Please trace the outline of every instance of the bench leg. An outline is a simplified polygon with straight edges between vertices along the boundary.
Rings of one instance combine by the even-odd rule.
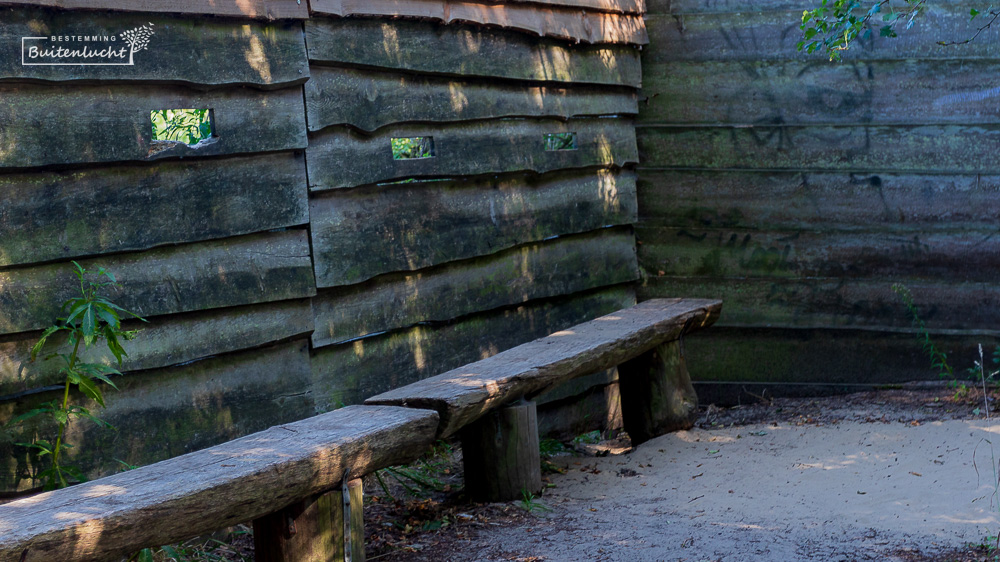
[[[537,423],[536,404],[531,401],[522,401],[512,405],[495,409],[463,429],[461,433],[466,492],[474,501],[508,501],[522,499],[524,492],[538,494],[542,487],[541,479],[539,441]]]
[[[619,385],[624,426],[635,445],[672,431],[691,428],[697,417],[697,397],[686,367],[683,342],[679,339],[660,345],[636,358],[619,365]]]
[[[339,489],[318,495],[257,519],[253,521],[256,562],[321,562],[338,561],[365,562],[364,542],[362,482],[359,478],[348,482],[345,490]],[[345,542],[350,555],[345,558]],[[345,511],[350,521],[345,525]]]

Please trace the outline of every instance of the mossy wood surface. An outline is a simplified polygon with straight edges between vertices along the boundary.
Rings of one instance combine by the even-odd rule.
[[[997,62],[989,60],[952,60],[860,61],[828,64],[802,57],[789,61],[669,61],[645,64],[643,91],[649,96],[644,103],[640,124],[790,124],[886,125],[909,124],[998,124],[1000,115],[994,108],[995,99],[990,92],[1000,84],[1000,79],[992,74]]]
[[[641,223],[645,227],[675,227],[697,232],[709,229],[746,229],[752,231],[784,231],[837,236],[841,233],[892,233],[903,237],[956,231],[956,227],[969,231],[987,231],[996,227],[996,217],[1000,215],[1000,175],[910,174],[871,172],[860,173],[688,170],[643,170],[638,182],[638,199]]]
[[[313,318],[309,299],[294,300],[153,317],[146,323],[137,320],[125,321],[122,328],[141,330],[134,340],[121,342],[128,355],[120,367],[105,346],[81,350],[81,361],[114,366],[125,372],[138,371],[180,364],[207,357],[255,347],[308,334],[313,331]],[[34,362],[30,361],[31,348],[39,339],[41,332],[25,332],[0,338],[0,395],[12,394],[63,382],[64,377],[59,371],[62,364],[58,359],[42,360],[49,352],[68,353],[72,351],[60,333],[51,337],[44,353]]]
[[[18,265],[128,251],[145,250],[158,246],[215,239],[305,224],[309,221],[304,156],[287,152],[221,160],[217,159],[161,162],[151,166],[102,168],[60,173],[54,172],[0,175],[0,241],[0,266]]]
[[[919,349],[918,330],[912,328],[912,318],[899,296],[890,289],[894,281],[904,283],[913,295],[922,319],[932,332],[983,333],[985,346],[1000,334],[1000,291],[994,281],[967,282],[953,279],[941,281],[906,278],[849,279],[833,277],[807,278],[683,277],[651,275],[638,290],[641,299],[667,294],[683,294],[695,297],[718,297],[727,304],[718,325],[751,327],[756,326],[811,328],[851,328],[887,331],[905,331],[911,333],[913,345]]]
[[[413,325],[419,322],[445,321],[482,311],[522,303],[529,300],[555,297],[636,280],[639,274],[635,260],[633,235],[629,229],[610,229],[592,233],[522,246],[484,258],[450,263],[415,274],[389,276],[342,289],[321,290],[312,302],[317,329],[312,338],[313,345],[319,347],[371,334]]]
[[[643,14],[646,10],[646,4],[647,0],[508,0],[511,2],[521,2],[546,6],[559,6],[581,8],[612,12]]]
[[[112,293],[111,298],[120,306],[145,317],[313,296],[316,292],[306,231],[289,230],[152,250],[139,253],[120,254],[79,261],[83,267],[92,268],[98,264],[114,272],[123,288]],[[50,325],[60,313],[59,305],[79,292],[78,283],[64,263],[0,270],[0,334],[42,329]]]
[[[115,11],[119,10],[141,12],[162,12],[244,17],[270,20],[275,19],[304,19],[309,17],[308,4],[299,0],[215,0],[208,2],[201,0],[182,0],[166,3],[158,0],[0,0],[0,4],[16,5],[44,6],[69,10],[104,10]]]
[[[371,136],[360,134],[344,127],[328,128],[310,139],[307,156],[310,190],[315,191],[352,187],[409,178],[430,177],[448,177],[528,171],[541,173],[563,169],[634,164],[638,162],[634,126],[626,119],[580,119],[567,122],[551,120],[498,120],[468,123],[432,125],[403,125],[388,127]],[[391,138],[433,137],[433,156],[424,158],[394,159]],[[577,148],[570,150],[545,150],[545,134],[575,133]],[[352,166],[346,169],[343,162],[352,162]]]
[[[164,158],[212,156],[306,148],[307,143],[304,106],[301,86],[268,92],[248,89],[231,89],[203,92],[181,87],[121,85],[101,86],[45,86],[30,84],[2,84],[0,88],[0,123],[5,124],[0,136],[0,169],[88,163],[149,161]],[[151,109],[212,109],[215,136],[193,147],[177,141],[152,141]]]
[[[360,65],[425,73],[458,76],[477,76],[548,82],[567,82],[638,87],[642,81],[638,48],[630,46],[575,46],[553,39],[542,39],[508,31],[468,26],[443,26],[432,22],[398,21],[370,18],[321,19],[315,18],[306,22],[306,38],[309,60],[314,63]]]
[[[62,11],[21,5],[12,7],[0,7],[0,80],[37,80],[58,82],[99,81],[119,81],[208,86],[247,85],[263,89],[304,83],[310,75],[299,21],[258,22],[241,19],[104,12],[82,10]],[[22,37],[115,36],[116,42],[46,41],[38,45],[78,49],[87,44],[93,49],[103,49],[105,45],[127,47],[120,33],[145,25],[153,31],[146,49],[132,54],[132,65],[107,66],[87,65],[22,65]],[[171,4],[152,0],[130,1],[115,3],[143,12],[143,6],[156,5],[154,12],[183,11],[186,5],[200,4],[205,10],[237,3],[250,11],[258,9],[264,0],[226,0],[209,2],[186,0]],[[267,0],[267,4],[277,9],[296,4],[295,0]],[[101,9],[100,2],[68,0],[94,9]]]
[[[722,301],[688,299],[653,299],[574,327],[502,352],[485,359],[410,385],[369,398],[366,404],[403,405],[437,410],[441,416],[440,437],[452,435],[496,406],[524,397],[530,397],[566,380],[618,365],[664,342],[679,338],[684,334],[709,326],[717,319],[722,307]]]
[[[512,176],[465,181],[410,183],[348,191],[340,190],[315,196],[310,201],[312,247],[318,287],[332,287],[357,283],[387,272],[416,270],[456,260],[491,254],[517,245],[559,236],[596,230],[605,226],[630,224],[636,221],[634,173],[591,170],[534,177]]]
[[[73,403],[82,405],[116,428],[111,430],[85,420],[73,420],[66,438],[75,446],[67,451],[66,462],[79,467],[90,479],[123,471],[120,460],[132,465],[142,466],[240,437],[275,425],[303,419],[316,414],[311,392],[308,339],[300,339],[269,347],[220,356],[179,366],[132,373],[114,379],[119,390],[105,389],[107,409],[101,410],[96,403],[79,394],[71,394]],[[6,490],[29,489],[42,484],[32,480],[27,449],[5,441],[0,449],[0,488]],[[39,394],[32,394],[0,406],[0,417],[8,419],[44,402],[62,398],[62,389],[58,387]],[[37,418],[25,430],[39,430],[38,438],[50,438],[57,431]],[[9,432],[18,442],[27,440],[21,429]]]
[[[371,69],[313,66],[311,79],[305,85],[309,130],[316,131],[332,125],[349,125],[369,132],[387,125],[410,122],[445,122],[494,118],[525,117],[567,118],[588,116],[635,115],[638,111],[635,91],[630,89],[587,86],[541,86],[492,80],[459,80],[452,78],[409,74]]]
[[[627,285],[568,297],[531,302],[515,309],[506,309],[487,312],[442,325],[424,325],[339,345],[326,346],[315,351],[312,360],[315,399],[318,411],[323,411],[340,405],[358,403],[369,397],[479,360],[520,344],[573,326],[596,316],[630,306],[635,303],[634,291]]]
[[[461,22],[528,32],[537,36],[545,36],[585,43],[620,43],[642,45],[649,42],[641,16],[582,10],[576,7],[570,8],[513,2],[499,4],[473,1],[451,0],[310,0],[310,9],[313,14],[340,16],[375,16],[406,17],[435,20],[447,24]]]
[[[438,420],[435,412],[398,408],[357,406],[277,427],[208,449],[89,483],[0,506],[0,559],[33,562],[80,559],[115,560],[145,547],[173,543],[262,516],[339,485],[346,471],[359,476],[389,466],[412,461],[432,444]]]

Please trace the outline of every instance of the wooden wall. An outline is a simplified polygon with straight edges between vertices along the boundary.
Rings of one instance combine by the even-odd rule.
[[[722,298],[727,303],[717,326],[688,342],[692,375],[703,381],[826,383],[832,384],[883,383],[934,377],[899,298],[889,288],[895,281],[908,285],[931,331],[960,368],[971,365],[975,343],[994,344],[1000,323],[1000,295],[994,282],[1000,259],[996,238],[1000,205],[1000,133],[996,98],[1000,80],[994,70],[1000,47],[993,34],[961,47],[938,47],[937,40],[965,38],[975,32],[963,3],[938,3],[896,40],[877,38],[861,41],[838,64],[796,52],[801,12],[815,3],[806,1],[762,0],[753,3],[707,0],[651,1],[647,22],[652,44],[643,52],[643,85],[637,134],[639,146],[639,257],[644,276],[640,297],[679,296]]]
[[[61,379],[53,364],[27,361],[31,346],[74,290],[69,260],[110,269],[124,285],[113,299],[150,319],[129,349],[119,392],[109,391],[103,417],[118,429],[108,432],[80,422],[71,429],[75,460],[93,476],[119,470],[117,460],[140,465],[354,402],[634,303],[637,148],[633,123],[641,71],[637,45],[645,42],[641,0],[556,0],[516,2],[315,2],[273,1],[173,2],[168,14],[159,2],[0,0],[0,61],[20,60],[20,37],[118,31],[153,22],[156,33],[133,67],[29,66],[0,62],[0,336],[0,422],[55,396]],[[218,140],[201,148],[151,152],[150,109],[213,108]],[[8,431],[0,435],[0,491],[31,488],[32,462]],[[390,138],[432,135],[436,154],[424,160],[393,160]],[[563,406],[574,392],[593,406],[595,392],[613,398],[606,372],[548,399]],[[575,132],[577,150],[544,151],[544,134]]]

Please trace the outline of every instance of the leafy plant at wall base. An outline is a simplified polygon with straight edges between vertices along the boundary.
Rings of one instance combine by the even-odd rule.
[[[923,349],[930,359],[933,368],[937,370],[940,377],[954,381],[954,371],[947,360],[947,355],[938,349],[932,340],[924,322],[919,316],[919,312],[914,303],[912,295],[908,288],[901,284],[892,284],[891,289],[899,295],[912,318],[912,325],[918,329]]]
[[[102,267],[91,273],[74,261],[75,274],[78,279],[80,294],[64,302],[61,309],[67,315],[57,319],[54,325],[47,328],[32,349],[31,360],[35,361],[53,335],[59,332],[66,332],[71,353],[53,353],[46,356],[45,360],[57,359],[63,363],[60,372],[64,377],[62,399],[48,402],[11,420],[10,425],[20,425],[32,418],[39,416],[47,417],[56,423],[58,430],[55,440],[36,439],[32,442],[17,444],[35,451],[39,459],[48,458],[51,466],[35,475],[47,490],[65,487],[72,483],[85,481],[84,476],[78,469],[64,462],[63,453],[73,446],[65,441],[67,429],[74,418],[86,418],[104,427],[112,427],[93,415],[87,408],[70,402],[71,391],[74,387],[102,407],[106,406],[99,382],[118,389],[108,376],[120,374],[117,369],[103,364],[81,362],[81,350],[95,347],[103,340],[119,365],[127,354],[120,343],[124,340],[131,340],[137,332],[121,330],[120,314],[140,317],[117,306],[101,293],[109,288],[119,286],[113,275]]]

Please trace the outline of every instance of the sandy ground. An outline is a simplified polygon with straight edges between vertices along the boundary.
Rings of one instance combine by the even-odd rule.
[[[708,409],[697,428],[657,438],[626,454],[599,457],[557,456],[551,460],[567,472],[548,476],[552,486],[539,500],[553,511],[483,523],[453,533],[449,540],[414,537],[414,543],[437,545],[387,556],[390,560],[661,561],[926,560],[935,558],[933,553],[979,543],[1000,528],[993,486],[990,438],[1000,427],[971,414],[972,405],[950,404],[931,394],[920,393],[897,404],[882,395],[776,403],[750,411]]]

